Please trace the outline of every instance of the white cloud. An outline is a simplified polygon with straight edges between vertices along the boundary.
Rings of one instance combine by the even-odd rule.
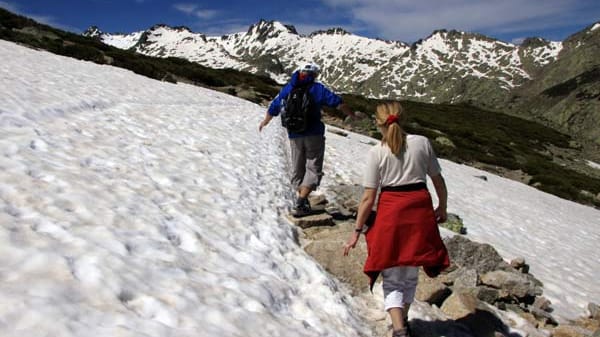
[[[204,10],[198,10],[193,13],[193,14],[199,18],[204,19],[210,19],[214,17],[216,17],[219,12],[216,10],[211,10],[208,9]]]
[[[433,31],[437,29],[455,29],[476,32],[484,32],[488,34],[512,32],[525,32],[529,30],[538,30],[550,27],[554,28],[581,23],[587,23],[595,21],[600,11],[599,5],[592,11],[586,11],[586,7],[593,7],[585,0],[505,0],[501,1],[493,0],[421,0],[417,1],[409,0],[321,0],[324,4],[340,11],[344,11],[351,19],[365,24],[370,27],[373,32],[385,38],[401,40],[409,42],[428,36]]]
[[[198,6],[194,4],[184,3],[179,3],[173,5],[174,8],[179,11],[189,15],[193,14],[197,7]]]
[[[204,20],[212,19],[218,15],[220,11],[209,9],[200,9],[197,5],[189,3],[179,3],[172,6],[175,8],[175,9],[188,15],[192,15]]]
[[[0,2],[0,7],[5,9],[9,11],[14,13],[18,13],[18,9],[16,5],[12,3],[1,1]]]

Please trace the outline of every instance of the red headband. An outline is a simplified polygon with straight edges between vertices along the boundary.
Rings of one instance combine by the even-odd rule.
[[[398,123],[399,120],[397,115],[389,115],[385,122],[385,125],[388,126],[394,123]]]

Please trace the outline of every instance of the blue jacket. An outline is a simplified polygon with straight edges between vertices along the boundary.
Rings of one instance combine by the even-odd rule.
[[[342,99],[322,84],[318,82],[315,82],[313,77],[309,77],[301,82],[298,77],[299,73],[297,70],[292,76],[291,80],[281,90],[271,103],[268,110],[269,115],[274,116],[279,116],[283,102],[291,92],[292,88],[300,84],[304,84],[310,82],[314,82],[312,85],[309,91],[315,102],[316,108],[311,117],[311,121],[306,130],[301,133],[296,133],[288,132],[289,138],[293,138],[316,135],[324,135],[325,131],[325,126],[321,119],[321,108],[323,105],[331,107],[336,107],[342,103]]]

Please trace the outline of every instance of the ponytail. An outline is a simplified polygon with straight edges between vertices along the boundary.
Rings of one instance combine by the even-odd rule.
[[[404,150],[406,143],[405,141],[406,135],[402,127],[405,116],[403,109],[399,102],[391,102],[389,103],[384,103],[377,106],[376,115],[377,124],[382,128],[383,134],[382,143],[386,144],[394,155],[399,155]]]

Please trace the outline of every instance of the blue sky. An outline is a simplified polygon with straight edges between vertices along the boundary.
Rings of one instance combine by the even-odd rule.
[[[1,7],[55,27],[80,33],[92,24],[107,32],[132,32],[146,29],[159,22],[174,26],[187,26],[193,31],[210,35],[219,35],[247,30],[249,26],[261,19],[274,20],[293,25],[302,35],[321,29],[341,27],[357,35],[410,42],[429,36],[435,29],[455,29],[463,31],[481,33],[504,41],[517,43],[526,37],[536,36],[556,41],[561,40],[591,24],[600,21],[600,0],[364,0],[314,0],[292,1],[272,0],[258,1],[228,0],[212,1],[121,0],[0,0]]]

